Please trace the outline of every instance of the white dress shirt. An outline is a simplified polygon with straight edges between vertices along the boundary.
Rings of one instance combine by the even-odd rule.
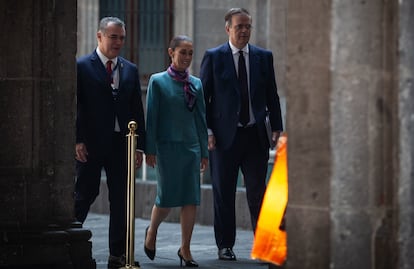
[[[96,51],[101,61],[105,68],[106,68],[106,65],[107,61],[111,60],[112,62],[112,68],[113,72],[112,76],[113,80],[112,79],[111,87],[114,89],[118,89],[119,85],[119,69],[117,66],[118,61],[117,57],[113,59],[110,59],[103,55],[99,48],[97,47]],[[116,115],[115,117],[115,122],[114,131],[116,132],[120,132],[120,129],[118,119]]]

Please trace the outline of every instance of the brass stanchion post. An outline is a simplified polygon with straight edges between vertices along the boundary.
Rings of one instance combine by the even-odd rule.
[[[129,121],[128,127],[130,131],[127,137],[127,152],[128,171],[127,184],[127,221],[126,244],[126,262],[125,267],[122,267],[122,269],[140,269],[140,267],[135,265],[134,256],[134,250],[135,228],[135,162],[136,140],[137,135],[136,135],[135,131],[137,128],[137,123],[134,121]]]

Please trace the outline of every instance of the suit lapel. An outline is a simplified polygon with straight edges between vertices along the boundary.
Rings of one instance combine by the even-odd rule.
[[[98,71],[94,73],[98,75],[98,80],[102,82],[105,86],[109,87],[112,92],[112,89],[110,85],[107,81],[107,72],[104,65],[102,63],[96,52],[95,50],[94,52],[91,56],[91,63],[93,67],[93,69]],[[122,58],[118,56],[118,67],[117,67],[119,74],[119,81],[118,90],[119,90],[118,94],[120,94],[121,93],[122,83],[124,80],[125,72],[123,72],[124,67],[124,63]]]
[[[98,80],[102,81],[102,83],[107,84],[107,75],[106,70],[100,59],[97,54],[95,50],[91,56],[91,63],[93,67],[93,69],[97,71],[95,74],[97,74],[98,78]]]
[[[249,47],[249,65],[250,79],[249,84],[250,82],[250,98],[253,98],[255,90],[256,90],[254,86],[255,85],[257,85],[257,80],[259,76],[260,66],[260,57],[258,54],[256,49],[250,45],[248,45]]]
[[[222,69],[221,77],[222,75],[223,80],[232,80],[230,85],[235,85],[233,89],[237,92],[238,96],[240,92],[239,90],[237,73],[235,67],[233,55],[229,43],[227,43],[222,46],[220,50],[222,54],[222,57],[220,57]]]

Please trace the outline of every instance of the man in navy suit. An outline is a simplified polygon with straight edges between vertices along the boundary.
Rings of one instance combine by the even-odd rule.
[[[124,22],[118,18],[112,17],[105,17],[100,22],[97,34],[98,47],[90,54],[77,59],[77,100],[76,141],[76,166],[77,178],[75,188],[75,213],[77,220],[83,223],[87,216],[90,207],[99,193],[99,189],[101,178],[101,170],[105,169],[109,194],[110,210],[109,237],[109,249],[108,268],[118,268],[125,265],[126,234],[126,195],[127,165],[126,136],[129,132],[128,127],[129,121],[133,120],[137,122],[137,131],[138,136],[136,166],[140,167],[142,163],[142,154],[145,139],[144,134],[145,129],[143,108],[138,70],[136,65],[119,56],[120,51],[124,44],[126,34]]]
[[[214,198],[214,224],[215,238],[218,249],[218,258],[224,260],[236,260],[236,256],[233,250],[236,235],[235,210],[235,196],[239,170],[242,169],[253,230],[255,230],[260,209],[266,186],[266,178],[270,144],[266,134],[265,119],[268,110],[271,124],[273,143],[276,143],[283,128],[282,124],[280,104],[276,84],[273,63],[273,56],[270,51],[248,44],[252,28],[252,19],[248,11],[242,8],[232,8],[225,14],[225,28],[229,38],[229,42],[206,51],[201,64],[200,76],[203,86],[206,104],[206,114],[209,131],[208,145],[210,152],[210,165]]]

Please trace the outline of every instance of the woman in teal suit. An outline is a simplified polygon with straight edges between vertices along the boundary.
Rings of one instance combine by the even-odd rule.
[[[200,204],[200,171],[206,168],[208,161],[208,152],[207,145],[208,139],[205,115],[205,107],[201,80],[189,74],[188,69],[191,63],[193,54],[193,48],[191,39],[185,36],[177,36],[171,41],[168,52],[172,62],[166,71],[152,75],[149,82],[147,96],[146,145],[146,161],[149,166],[156,168],[157,176],[157,194],[151,216],[151,221],[145,232],[144,251],[152,261],[155,256],[155,246],[157,230],[162,221],[166,218],[172,207],[181,207],[180,219],[181,223],[182,241],[178,253],[181,266],[183,262],[188,267],[198,267],[197,263],[193,260],[190,249],[190,243],[196,215],[196,206]]]

